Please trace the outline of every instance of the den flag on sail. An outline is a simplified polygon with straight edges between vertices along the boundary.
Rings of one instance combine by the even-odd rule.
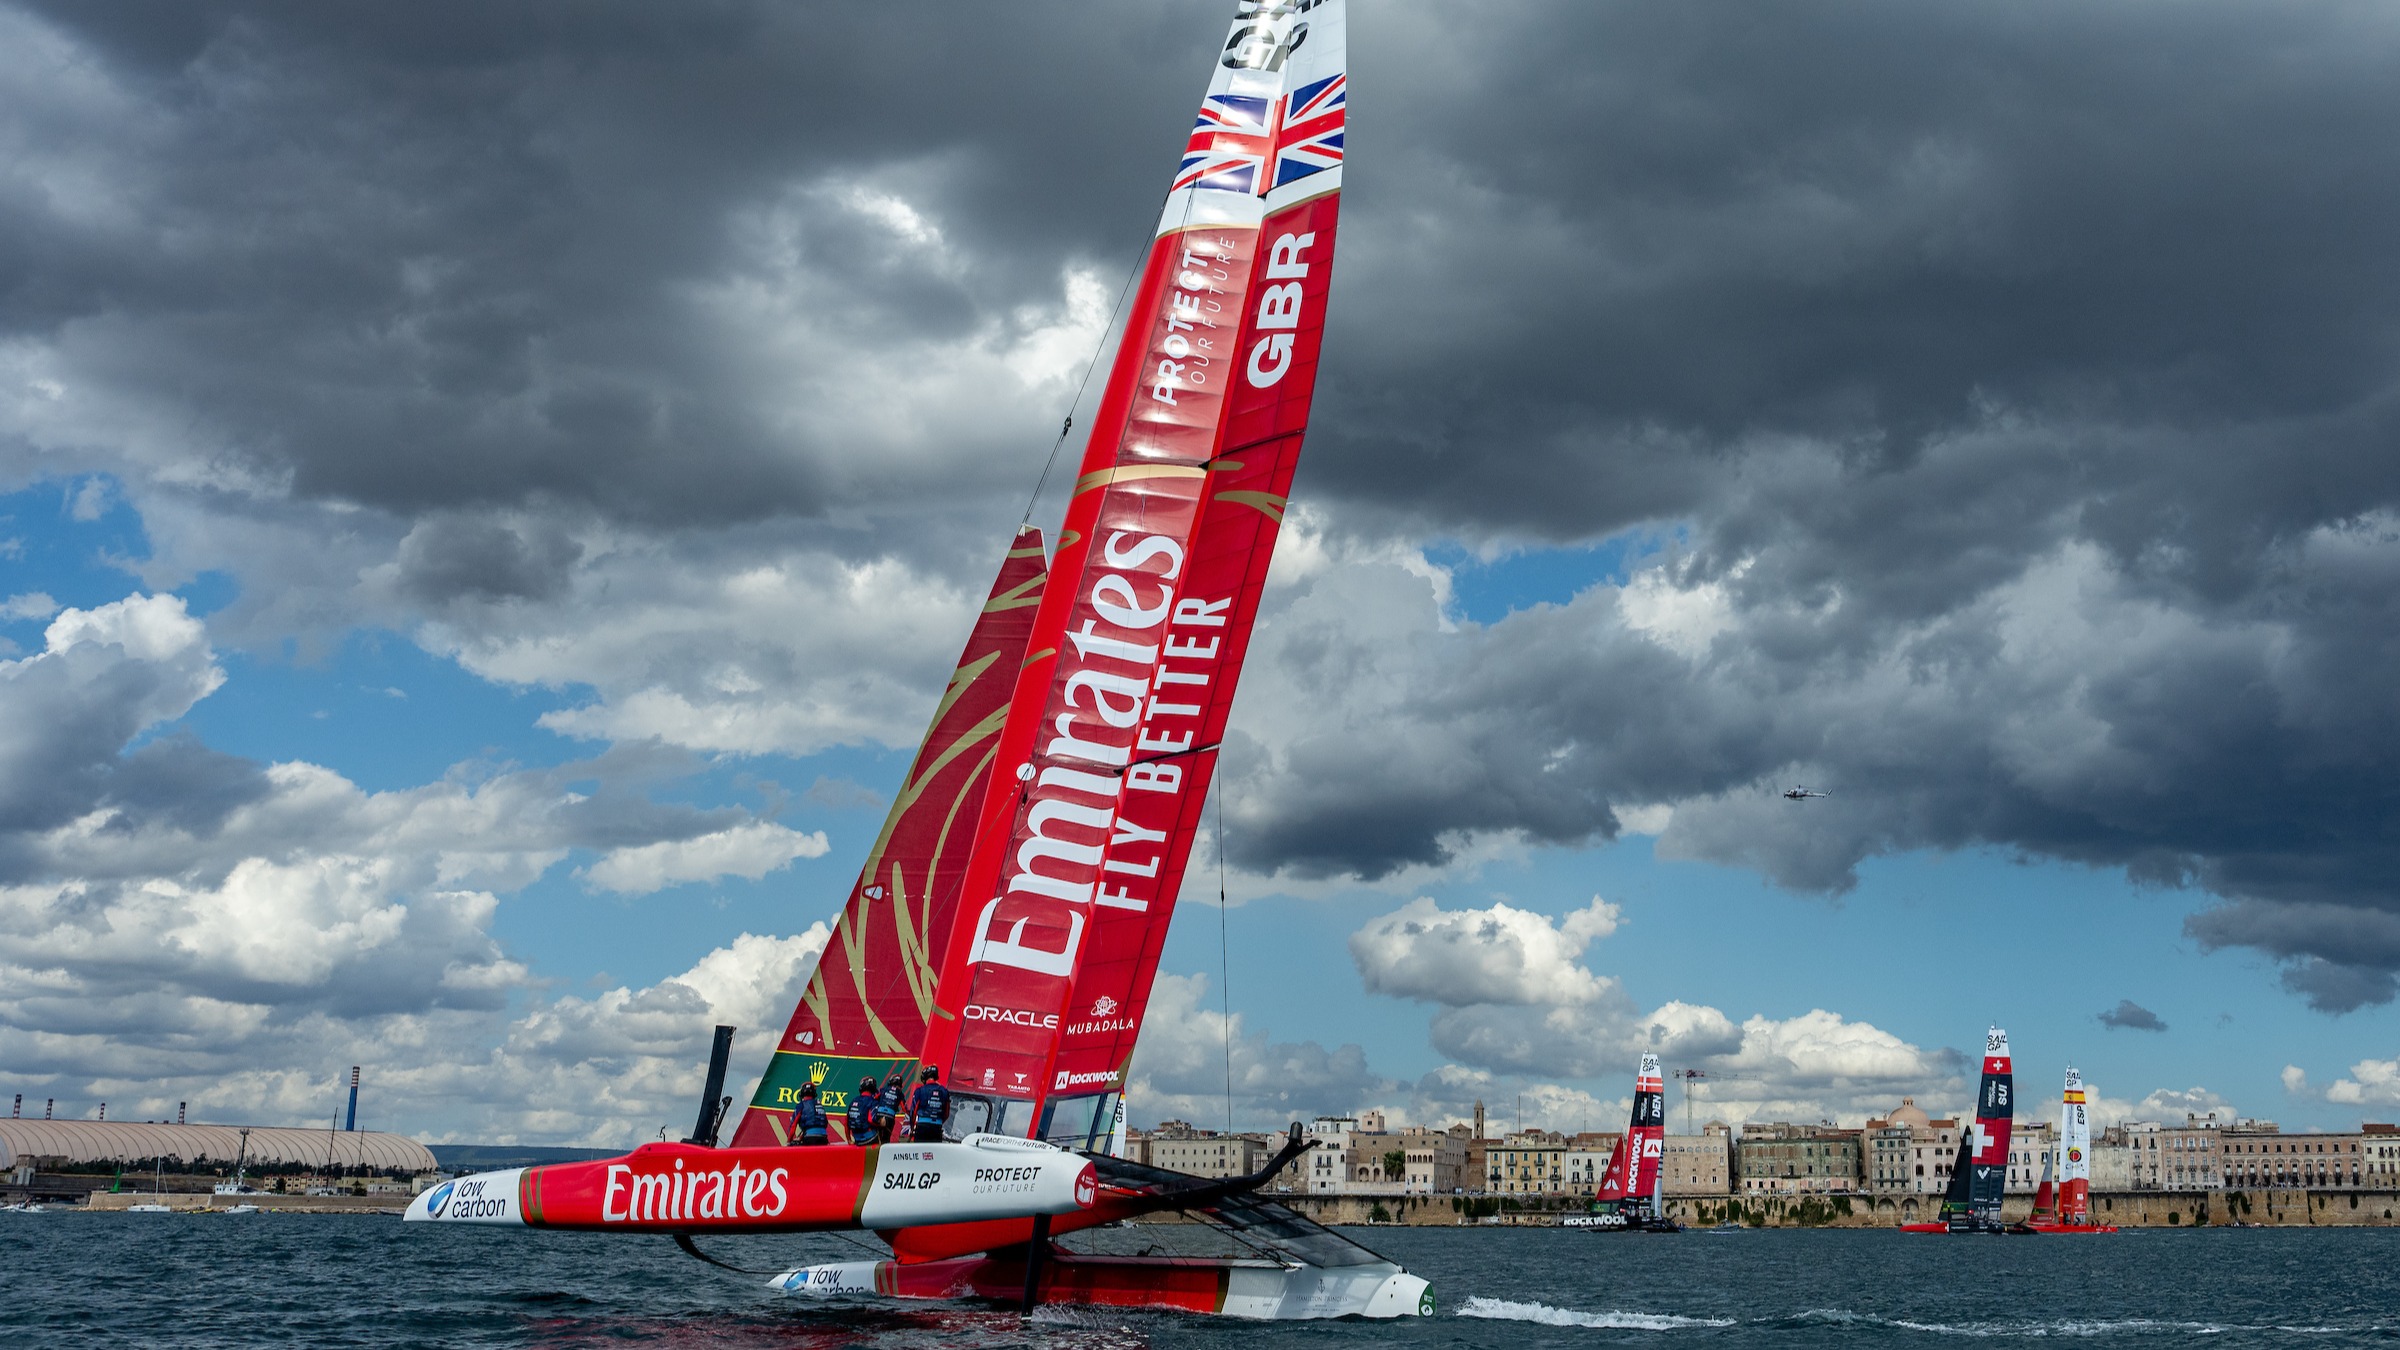
[[[1193,845],[1307,423],[1334,257],[1347,104],[1342,4],[1246,4],[1226,44],[1143,267],[1077,476],[981,809],[922,1061],[944,1068],[957,1100],[954,1128],[1096,1145],[1110,1130],[1186,862]]]

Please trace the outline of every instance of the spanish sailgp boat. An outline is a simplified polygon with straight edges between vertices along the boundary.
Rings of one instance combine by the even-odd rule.
[[[1961,1139],[1937,1222],[1902,1225],[1905,1231],[1925,1233],[2000,1233],[2006,1231],[2000,1217],[2007,1179],[2008,1148],[2013,1118],[2012,1068],[2006,1033],[1995,1025],[1987,1033],[1976,1119]]]
[[[1664,1099],[1659,1057],[1654,1053],[1642,1054],[1628,1127],[1615,1143],[1596,1194],[1599,1212],[1564,1220],[1561,1225],[1599,1231],[1679,1232],[1682,1226],[1666,1216],[1663,1200]]]
[[[2066,1071],[2057,1148],[2057,1187],[2054,1203],[2038,1193],[2033,1217],[2012,1231],[2040,1234],[2115,1233],[2116,1227],[2093,1223],[2090,1210],[2089,1189],[2090,1135],[2086,1094],[2079,1070],[2071,1066]],[[2046,1162],[2043,1189],[2048,1191],[2050,1170]]]
[[[1333,261],[1346,128],[1345,0],[1242,0],[1155,230],[1048,568],[1038,532],[1019,532],[909,774],[729,1148],[715,1149],[728,1032],[722,1029],[698,1128],[686,1143],[647,1145],[624,1158],[463,1178],[420,1197],[409,1218],[694,1234],[865,1227],[891,1244],[892,1259],[797,1268],[772,1283],[793,1292],[1154,1306],[1258,1317],[1392,1316],[1432,1311],[1426,1281],[1253,1192],[1303,1151],[1298,1138],[1254,1175],[1209,1181],[1112,1157],[1126,1077],[1213,770],[1307,424]],[[1236,1253],[1193,1259],[1098,1255],[1061,1244],[1071,1232],[1169,1209],[1207,1221]],[[949,1085],[947,1117],[914,1122],[940,1141],[847,1146],[851,1094],[935,1074]],[[802,1145],[805,1102],[826,1117],[828,1144]]]

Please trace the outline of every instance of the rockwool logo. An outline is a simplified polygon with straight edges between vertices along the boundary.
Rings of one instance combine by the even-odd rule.
[[[1056,1076],[1054,1091],[1066,1089],[1073,1086],[1098,1085],[1114,1085],[1118,1076],[1114,1070],[1105,1071],[1074,1073],[1060,1071]]]

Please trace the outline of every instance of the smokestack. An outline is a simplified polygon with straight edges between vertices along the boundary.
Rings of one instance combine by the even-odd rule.
[[[49,1120],[53,1118],[53,1112],[55,1099],[46,1099],[44,1119]]]
[[[23,1094],[20,1093],[15,1096],[14,1104],[12,1106],[12,1119],[21,1117],[22,1106],[23,1102]]]
[[[186,1123],[186,1109],[187,1103],[179,1101],[176,1122],[179,1126]]]
[[[101,1121],[105,1121],[106,1104],[103,1100],[99,1105],[97,1119]]]
[[[360,1066],[353,1065],[350,1072],[349,1095],[345,1131],[356,1131],[356,1114],[360,1077]]]

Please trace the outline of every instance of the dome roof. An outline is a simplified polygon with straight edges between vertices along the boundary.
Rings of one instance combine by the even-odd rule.
[[[1930,1117],[1925,1111],[1914,1104],[1913,1097],[1904,1098],[1901,1105],[1891,1113],[1887,1120],[1893,1125],[1907,1125],[1913,1127],[1926,1127],[1930,1125]]]
[[[203,1158],[230,1165],[243,1148],[239,1126],[182,1125],[108,1121],[0,1119],[0,1170],[16,1167],[19,1161],[57,1158],[76,1163],[129,1162],[157,1158],[188,1161]],[[250,1162],[324,1167],[329,1159],[337,1166],[418,1173],[439,1170],[426,1146],[404,1136],[368,1131],[251,1127],[246,1154]]]

